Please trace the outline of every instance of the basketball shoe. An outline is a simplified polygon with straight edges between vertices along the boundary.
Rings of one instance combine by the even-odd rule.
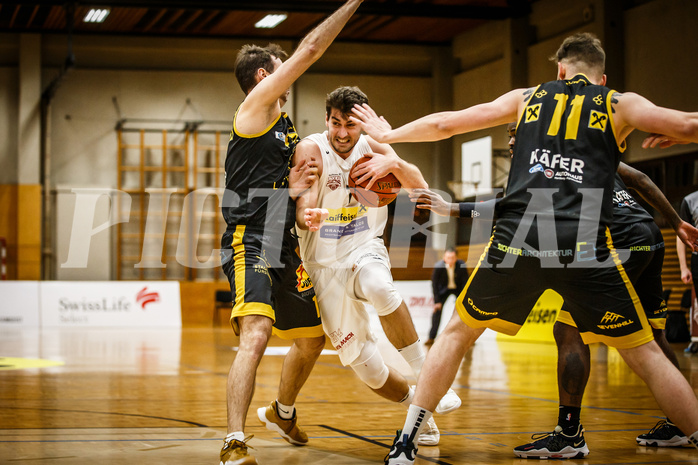
[[[402,430],[398,430],[392,446],[389,452],[384,459],[384,465],[413,465],[416,458],[417,448],[408,438],[407,434],[403,435]]]
[[[681,430],[668,420],[660,420],[649,432],[639,435],[636,439],[637,445],[660,447],[678,447],[690,444],[689,440]]]
[[[288,420],[282,419],[278,414],[276,401],[272,401],[270,405],[266,407],[262,407],[257,410],[257,414],[260,421],[270,430],[278,433],[284,439],[291,444],[299,446],[308,444],[308,436],[297,424],[297,416],[295,412],[292,419]]]
[[[575,435],[571,436],[564,434],[562,429],[558,424],[552,433],[539,433],[532,435],[534,442],[516,447],[513,452],[517,457],[524,458],[555,459],[582,458],[586,457],[589,451],[584,438],[584,429],[580,424]]]
[[[421,446],[434,446],[439,444],[440,438],[440,432],[432,416],[423,428],[417,439],[417,444]]]
[[[220,465],[257,465],[256,459],[248,453],[248,447],[246,443],[254,436],[250,435],[242,441],[236,440],[237,439],[226,440],[220,454]]]
[[[439,402],[435,410],[436,413],[441,414],[446,414],[451,412],[457,409],[461,406],[461,400],[453,389],[449,389],[447,393],[442,398]]]

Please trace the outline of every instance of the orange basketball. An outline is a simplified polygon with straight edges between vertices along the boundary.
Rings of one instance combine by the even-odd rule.
[[[359,165],[369,160],[372,157],[364,156],[355,162],[351,169],[349,174],[348,185],[351,192],[357,199],[362,204],[368,207],[381,207],[389,204],[396,198],[401,188],[399,180],[391,173],[375,181],[369,191],[365,188],[368,182],[365,182],[360,185],[355,184],[359,176],[354,174]]]

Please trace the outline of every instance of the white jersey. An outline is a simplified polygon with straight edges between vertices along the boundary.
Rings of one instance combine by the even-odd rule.
[[[317,208],[326,208],[330,214],[318,231],[299,230],[299,240],[302,258],[307,267],[327,266],[334,267],[343,262],[354,252],[363,249],[366,245],[380,241],[382,246],[382,239],[378,239],[383,233],[387,220],[387,207],[368,208],[359,203],[348,189],[348,175],[354,163],[372,150],[365,136],[361,135],[350,156],[344,159],[335,153],[328,140],[327,131],[306,137],[318,145],[322,156],[323,169],[318,181],[319,187]]]

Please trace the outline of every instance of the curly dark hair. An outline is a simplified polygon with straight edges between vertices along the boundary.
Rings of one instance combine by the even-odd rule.
[[[333,109],[337,109],[344,115],[350,114],[355,104],[359,104],[368,103],[368,98],[357,86],[343,86],[336,89],[326,96],[326,114],[329,117]]]
[[[289,56],[279,45],[270,43],[266,47],[262,47],[255,45],[244,45],[240,50],[237,55],[234,69],[235,75],[242,90],[247,94],[254,88],[257,83],[255,76],[257,72],[260,68],[264,69],[269,72],[273,72],[273,58],[277,58],[283,61]]]

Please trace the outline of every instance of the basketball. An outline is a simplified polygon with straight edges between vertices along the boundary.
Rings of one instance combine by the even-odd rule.
[[[381,207],[389,204],[396,198],[401,188],[399,180],[391,173],[375,181],[369,190],[364,187],[369,183],[367,181],[358,186],[355,181],[360,177],[354,174],[359,165],[369,160],[372,157],[364,156],[355,162],[351,169],[349,174],[348,185],[351,192],[357,199],[362,204],[368,207]]]

